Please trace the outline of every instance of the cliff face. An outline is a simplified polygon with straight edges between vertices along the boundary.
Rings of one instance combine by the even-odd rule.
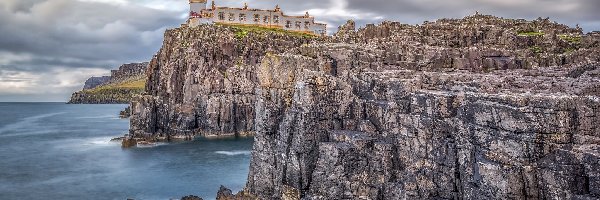
[[[113,70],[112,69],[109,83],[112,83],[125,82],[132,79],[136,79],[140,77],[144,77],[145,79],[145,71],[147,70],[149,62],[144,62],[142,63],[136,63],[124,64],[120,66],[118,70]]]
[[[334,37],[311,39],[268,33],[256,34],[218,26],[202,26],[196,29],[180,28],[166,32],[164,46],[150,64],[148,74],[147,95],[132,102],[131,141],[190,136],[197,134],[212,135],[235,134],[253,130],[256,134],[247,186],[245,193],[264,199],[413,199],[450,198],[454,199],[559,198],[600,198],[600,171],[597,166],[600,161],[600,84],[600,37],[542,19],[531,21],[503,19],[484,15],[475,15],[460,19],[445,19],[414,26],[391,22],[368,26],[355,32],[353,22],[344,25]]]
[[[291,48],[300,46],[314,39],[313,38],[297,34],[287,34],[279,32],[248,30],[242,27],[218,26],[205,25],[194,28],[180,28],[166,31],[163,47],[150,63],[148,71],[147,95],[136,99],[132,104],[132,116],[130,132],[132,136],[146,138],[153,141],[157,138],[188,137],[195,135],[242,135],[253,134],[255,114],[255,90],[257,79],[255,71],[257,65],[265,54],[274,53],[281,53]]]
[[[582,69],[575,66],[497,71],[487,73],[462,71],[445,72],[448,68],[431,69],[422,71],[400,69],[379,70],[397,66],[385,66],[375,49],[349,45],[331,46],[314,45],[292,54],[275,55],[266,59],[259,71],[260,86],[257,92],[257,129],[247,190],[266,199],[281,198],[291,190],[308,199],[364,198],[371,199],[408,199],[455,198],[478,199],[599,197],[600,172],[596,166],[600,158],[599,138],[600,104],[600,67],[595,63],[576,78],[569,75]],[[360,63],[360,59],[373,61]]]
[[[111,70],[111,76],[96,77],[92,77],[87,80],[82,91],[80,91],[73,93],[69,103],[74,104],[125,104],[130,103],[133,97],[143,93],[146,80],[145,73],[148,63],[134,63],[121,65],[118,70]]]
[[[600,61],[598,43],[593,35],[581,36],[580,42],[567,41],[566,35],[575,34],[578,30],[540,22],[530,22],[523,27],[536,27],[536,32],[545,34],[519,35],[517,26],[504,25],[505,21],[487,16],[477,16],[455,21],[442,21],[417,27],[388,22],[378,26],[369,26],[356,32],[343,29],[332,40],[336,44],[314,44],[265,58],[258,69],[259,79],[256,104],[256,133],[247,190],[265,199],[293,198],[316,199],[446,199],[600,198],[600,170],[596,166],[600,160],[600,114]]]
[[[110,81],[111,76],[102,76],[100,77],[90,77],[90,78],[86,80],[84,85],[83,90],[93,89]]]

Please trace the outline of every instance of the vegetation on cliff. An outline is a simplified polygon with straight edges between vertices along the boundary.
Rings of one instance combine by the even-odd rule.
[[[113,104],[128,104],[135,96],[143,94],[145,90],[146,78],[144,77],[137,77],[122,82],[112,83],[100,86],[92,89],[84,90],[74,93],[71,98],[72,103],[76,102],[80,103],[95,104],[104,104],[108,103]]]
[[[133,97],[143,94],[145,90],[146,78],[145,73],[148,63],[136,63],[124,64],[119,67],[119,69],[111,71],[111,76],[104,76],[100,82],[98,77],[93,77],[89,79],[86,82],[82,91],[75,92],[71,97],[69,103],[74,104],[126,104],[130,103]]]
[[[226,27],[231,27],[235,34],[235,37],[239,39],[246,37],[249,33],[262,34],[271,34],[273,33],[290,35],[300,37],[310,38],[319,37],[313,34],[294,31],[289,31],[279,28],[272,28],[259,26],[245,25],[227,24],[217,23],[218,25]]]

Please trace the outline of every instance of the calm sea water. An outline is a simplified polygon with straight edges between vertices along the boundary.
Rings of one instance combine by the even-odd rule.
[[[252,138],[210,140],[206,139],[142,148],[122,149],[119,143],[108,141],[113,137],[122,135],[127,132],[129,124],[127,120],[118,119],[117,115],[126,105],[68,105],[61,103],[0,103],[0,199],[124,199],[128,198],[143,199],[170,199],[192,194],[201,196],[206,199],[214,199],[220,184],[225,185],[233,190],[239,190],[244,186],[248,171]]]

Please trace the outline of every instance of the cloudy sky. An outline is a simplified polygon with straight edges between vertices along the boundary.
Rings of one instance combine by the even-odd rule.
[[[80,89],[85,79],[91,76],[108,75],[110,70],[123,63],[148,61],[161,46],[163,30],[177,26],[185,20],[188,10],[187,0],[0,0],[0,101],[66,101],[72,92]],[[333,29],[348,19],[353,19],[362,25],[366,23],[376,23],[387,19],[412,24],[444,17],[458,18],[478,12],[505,17],[532,19],[539,17],[549,17],[553,20],[573,26],[578,24],[586,31],[600,30],[600,0],[300,0],[246,0],[250,7],[261,8],[273,8],[277,3],[289,14],[302,14],[306,11],[317,17],[318,21],[325,22]],[[242,7],[244,1],[232,0],[216,0],[217,5]]]

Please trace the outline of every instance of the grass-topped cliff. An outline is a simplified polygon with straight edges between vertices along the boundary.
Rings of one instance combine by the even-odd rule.
[[[133,63],[123,65],[117,70],[112,71],[111,76],[107,77],[108,79],[100,83],[96,82],[92,85],[87,80],[84,89],[73,94],[69,103],[76,104],[126,104],[130,102],[133,97],[144,93],[146,81],[146,77],[144,73],[148,64],[149,63]],[[93,77],[89,79],[98,79]]]
[[[145,85],[146,81],[145,77],[138,77],[136,78],[130,79],[122,82],[112,83],[100,86],[92,89],[84,90],[77,92],[72,95],[70,103],[93,104],[125,104],[129,103],[134,96],[142,94],[145,90]]]

